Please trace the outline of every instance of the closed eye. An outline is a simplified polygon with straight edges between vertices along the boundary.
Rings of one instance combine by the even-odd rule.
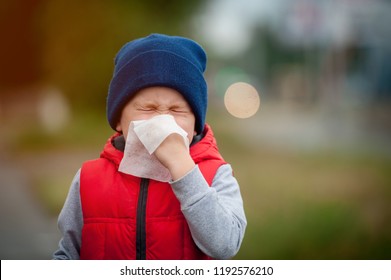
[[[175,113],[186,113],[189,111],[178,109],[172,109],[171,111]]]
[[[150,105],[141,105],[139,103],[137,107],[136,105],[136,108],[138,111],[147,112],[155,111],[156,110],[156,106]]]
[[[188,106],[172,106],[171,108],[170,106],[170,111],[174,112],[175,113],[187,113],[191,110],[188,108],[186,107]]]
[[[146,112],[153,111],[156,109],[150,108],[138,108],[137,110]]]

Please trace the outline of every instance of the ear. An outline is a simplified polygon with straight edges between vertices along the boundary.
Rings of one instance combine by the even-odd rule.
[[[122,126],[120,120],[117,124],[116,129],[117,132],[121,132],[122,134]]]

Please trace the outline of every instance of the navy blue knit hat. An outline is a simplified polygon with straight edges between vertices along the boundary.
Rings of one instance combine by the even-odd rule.
[[[202,133],[204,126],[207,107],[207,86],[203,74],[206,67],[206,54],[200,45],[189,39],[181,37],[158,34],[150,34],[152,35],[129,42],[122,47],[115,58],[115,65],[113,77],[110,84],[107,100],[107,116],[110,126],[115,130],[121,115],[122,109],[135,93],[144,88],[155,86],[163,86],[173,88],[182,94],[191,107],[196,120],[195,129],[198,133]]]

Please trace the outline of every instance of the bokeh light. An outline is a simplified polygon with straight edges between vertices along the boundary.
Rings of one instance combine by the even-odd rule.
[[[251,85],[247,83],[242,82],[238,82],[233,84],[229,87],[225,93],[224,99],[224,103],[227,110],[230,114],[238,118],[248,118],[254,115],[258,111],[260,104],[260,98],[258,93],[256,89]]]

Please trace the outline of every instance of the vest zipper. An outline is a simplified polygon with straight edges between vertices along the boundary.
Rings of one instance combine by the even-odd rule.
[[[148,193],[149,179],[142,178],[140,184],[140,191],[138,199],[137,215],[136,226],[136,259],[141,260],[146,260],[146,215],[147,197]]]

